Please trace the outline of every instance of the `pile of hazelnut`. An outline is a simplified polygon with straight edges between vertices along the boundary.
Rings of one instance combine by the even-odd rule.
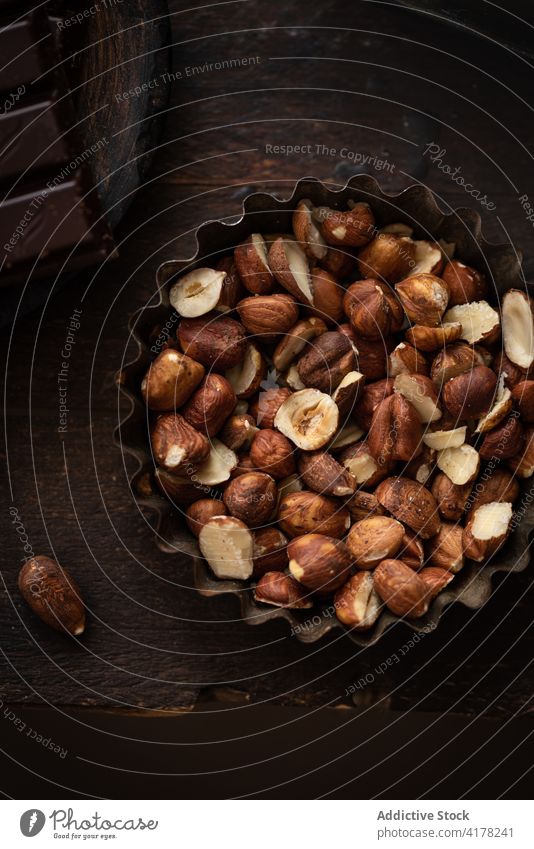
[[[420,618],[468,560],[482,563],[495,554],[510,532],[520,479],[534,474],[534,331],[532,303],[525,291],[511,289],[502,297],[499,311],[488,302],[489,284],[484,274],[454,258],[454,245],[414,239],[412,230],[401,222],[380,228],[368,203],[349,202],[349,210],[338,211],[301,200],[293,214],[293,234],[253,234],[211,267],[196,268],[173,282],[169,298],[178,318],[176,334],[153,361],[142,383],[142,394],[152,415],[151,440],[157,485],[184,515],[212,572],[219,578],[249,581],[258,603],[297,609],[332,601],[339,621],[356,630],[370,629],[386,607],[398,617]]]

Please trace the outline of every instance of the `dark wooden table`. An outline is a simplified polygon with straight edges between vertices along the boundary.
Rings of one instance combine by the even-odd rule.
[[[113,376],[129,353],[128,316],[154,295],[156,267],[165,259],[193,254],[195,228],[207,219],[238,215],[245,195],[261,188],[286,197],[297,178],[311,174],[339,186],[355,173],[372,173],[392,192],[419,181],[434,189],[444,209],[470,205],[480,210],[486,237],[496,241],[509,237],[524,250],[527,279],[534,272],[533,227],[522,204],[534,201],[532,118],[533,66],[508,48],[430,15],[420,15],[384,2],[263,3],[258,0],[227,2],[207,8],[193,2],[172,2],[174,81],[165,134],[150,178],[117,232],[119,258],[52,295],[45,305],[1,333],[7,410],[4,455],[8,472],[2,514],[2,666],[0,697],[11,704],[87,706],[135,711],[182,710],[202,701],[265,702],[293,706],[352,705],[351,685],[370,672],[374,681],[355,696],[359,708],[377,704],[387,710],[448,712],[509,718],[532,710],[534,640],[532,570],[496,583],[494,595],[482,611],[470,612],[458,605],[447,611],[437,632],[426,636],[383,675],[380,666],[411,638],[408,629],[397,628],[365,653],[337,635],[309,647],[297,642],[283,622],[252,628],[240,623],[235,598],[202,599],[192,588],[188,566],[156,549],[147,518],[141,515],[127,485],[127,463],[112,442],[119,415],[119,399]],[[51,554],[73,571],[82,587],[89,611],[88,629],[80,641],[69,640],[48,630],[26,608],[15,587],[24,552],[20,534],[22,525],[33,552]],[[72,315],[79,315],[68,357],[66,433],[60,433],[58,379]],[[455,172],[472,185],[472,196],[453,178]],[[428,149],[432,143],[442,151],[433,163]],[[12,507],[22,523],[15,527]]]

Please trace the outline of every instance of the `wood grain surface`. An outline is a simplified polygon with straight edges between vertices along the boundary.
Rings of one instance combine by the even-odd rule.
[[[281,622],[253,628],[240,623],[234,598],[205,599],[194,593],[188,566],[155,548],[150,527],[128,489],[125,461],[112,443],[120,406],[112,376],[129,355],[128,316],[154,295],[156,266],[163,260],[193,253],[195,228],[205,220],[239,215],[243,198],[257,188],[288,196],[295,180],[309,174],[341,186],[353,173],[374,173],[392,193],[419,180],[433,188],[445,209],[471,205],[481,211],[486,236],[498,242],[509,235],[524,251],[527,277],[534,271],[533,232],[521,196],[534,197],[531,120],[532,69],[523,60],[485,38],[387,3],[295,0],[282,4],[241,0],[217,4],[172,2],[173,84],[164,137],[148,180],[116,234],[120,256],[52,297],[41,308],[1,333],[7,412],[4,458],[7,470],[2,514],[2,665],[0,696],[5,702],[174,711],[191,707],[197,698],[303,705],[353,704],[405,711],[418,710],[509,717],[532,710],[534,638],[532,632],[532,570],[501,580],[483,610],[448,609],[438,630],[409,647],[410,631],[399,627],[364,653],[338,634],[312,646],[302,646]],[[22,525],[33,551],[55,557],[69,568],[83,588],[89,610],[88,630],[79,642],[51,632],[30,613],[15,588],[24,552],[20,534]],[[58,375],[72,315],[80,315],[68,356],[67,433],[59,433]],[[496,208],[489,210],[449,176],[454,169]],[[449,173],[424,151],[438,144]],[[364,675],[370,683],[354,687]],[[111,121],[124,120],[119,109]]]

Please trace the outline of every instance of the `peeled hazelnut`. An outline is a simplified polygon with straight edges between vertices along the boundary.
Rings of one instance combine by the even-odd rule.
[[[349,578],[352,562],[352,557],[346,546],[338,539],[318,533],[310,533],[292,540],[288,545],[289,563],[289,569],[293,577],[311,591],[323,594],[332,592],[340,587]]]
[[[411,374],[401,373],[395,378],[394,385],[394,392],[400,394],[413,406],[417,413],[421,422],[426,423],[433,422],[442,418],[442,412],[439,405],[438,396],[433,382],[427,377],[421,374]]]
[[[250,405],[250,413],[259,428],[272,428],[274,424],[274,420],[279,408],[292,394],[290,389],[285,388],[271,387],[260,392],[258,398]]]
[[[350,371],[341,381],[333,392],[332,397],[338,408],[340,415],[345,418],[350,415],[359,397],[365,381],[364,375],[357,371]]]
[[[268,256],[269,265],[279,284],[297,299],[297,303],[314,305],[314,300],[311,276],[307,257],[298,242],[280,237],[273,242],[270,248]]]
[[[477,418],[488,412],[493,402],[497,386],[497,377],[492,370],[484,366],[477,366],[470,371],[462,373],[446,382],[443,388],[442,398],[450,414],[459,420],[469,418]]]
[[[217,578],[245,580],[251,577],[253,570],[253,537],[249,528],[240,520],[231,516],[217,516],[206,522],[200,532],[199,539],[200,550]]]
[[[516,455],[508,461],[508,465],[517,476],[523,479],[530,478],[534,473],[534,427],[529,427],[525,429],[525,441],[523,446],[521,452]]]
[[[356,487],[356,479],[326,451],[303,453],[299,461],[299,472],[305,484],[312,490],[322,494],[343,497],[352,495]]]
[[[444,322],[453,323],[459,322],[462,327],[460,338],[472,344],[484,341],[489,344],[498,340],[500,333],[500,320],[498,312],[490,306],[487,302],[483,300],[466,304],[461,304],[448,309],[443,318]]]
[[[345,505],[348,508],[353,520],[357,521],[368,518],[372,515],[383,515],[385,511],[383,507],[378,502],[374,493],[366,492],[359,489]]]
[[[380,615],[382,604],[374,586],[372,573],[363,571],[351,577],[335,594],[334,603],[337,618],[348,627],[357,631],[368,629],[374,625]]]
[[[454,578],[454,573],[438,567],[429,566],[421,570],[418,575],[424,582],[427,588],[428,596],[429,600],[436,598]]]
[[[224,371],[236,365],[242,360],[246,349],[245,329],[236,321],[228,317],[212,318],[208,316],[203,316],[199,318],[183,319],[180,323],[178,330],[178,337],[184,353],[211,369],[218,371]]]
[[[275,416],[275,427],[279,430],[298,447],[304,450],[315,450],[324,446],[331,438],[337,430],[339,419],[339,411],[334,401],[327,395],[315,389],[305,389],[294,393],[282,403]]]
[[[222,442],[233,451],[238,452],[242,450],[248,450],[256,434],[258,429],[252,416],[247,414],[232,415],[226,422],[219,435]]]
[[[370,454],[381,465],[388,465],[397,460],[409,461],[421,451],[420,445],[422,436],[422,428],[421,421],[415,407],[400,394],[395,393],[380,402],[374,412],[367,440]]]
[[[415,264],[412,271],[413,274],[426,273],[441,276],[441,271],[443,267],[443,254],[440,245],[436,242],[424,240],[414,240],[415,252]]]
[[[473,301],[481,301],[487,296],[487,282],[485,276],[476,270],[456,260],[451,260],[446,266],[441,277],[446,283],[449,289],[449,305],[452,307],[461,304],[466,304]]]
[[[195,536],[198,537],[202,528],[209,520],[215,516],[225,515],[227,511],[223,502],[217,499],[209,498],[200,499],[189,506],[185,512],[185,516],[188,527]]]
[[[211,441],[210,451],[208,457],[192,476],[195,481],[204,486],[215,486],[228,480],[231,474],[236,468],[238,461],[237,455],[219,440],[214,437]]]
[[[264,574],[257,582],[254,593],[254,597],[256,601],[278,607],[293,609],[303,609],[312,607],[313,603],[305,589],[296,581],[290,576],[283,574],[278,571],[272,571]]]
[[[445,322],[436,327],[429,327],[418,324],[414,325],[407,330],[405,335],[408,342],[421,351],[430,352],[442,349],[447,345],[460,338],[462,334],[462,325],[458,322]]]
[[[506,354],[512,363],[524,369],[529,369],[534,361],[534,331],[533,302],[526,292],[512,288],[504,296],[502,300],[502,313],[503,341]]]
[[[236,401],[236,397],[231,385],[223,376],[212,372],[205,377],[199,388],[195,391],[181,411],[182,415],[192,427],[210,437],[215,437],[234,408]]]
[[[280,530],[274,527],[266,527],[253,531],[254,545],[253,552],[254,574],[256,579],[267,572],[276,571],[282,571],[286,569],[288,565],[288,558],[287,549],[288,539]]]
[[[525,423],[529,424],[534,423],[534,380],[524,380],[515,385],[511,393],[513,401],[516,405],[522,419]]]
[[[462,538],[462,527],[457,524],[443,523],[438,533],[425,543],[428,566],[440,568],[444,569],[453,573],[457,573],[463,568],[464,562],[464,554]]]
[[[241,399],[249,398],[259,390],[267,371],[267,367],[265,361],[260,352],[253,343],[247,343],[245,350],[244,355],[240,363],[227,370],[225,375],[232,387],[237,397]]]
[[[389,473],[391,469],[391,463],[387,460],[380,462],[373,457],[371,453],[367,442],[363,441],[349,446],[341,451],[339,455],[339,461],[351,474],[355,479],[357,484],[372,488],[380,481],[384,479]]]
[[[312,215],[313,207],[310,200],[304,199],[299,202],[293,215],[292,224],[295,238],[307,254],[314,259],[324,259],[328,251],[328,247],[321,234],[318,227],[314,221]]]
[[[504,469],[494,468],[485,472],[478,482],[474,485],[470,501],[472,510],[478,507],[491,502],[501,501],[513,503],[516,501],[520,493],[520,485],[513,475]]]
[[[263,238],[260,234],[255,233],[248,237],[244,242],[237,246],[234,252],[234,259],[237,270],[244,286],[251,293],[264,295],[271,291],[273,284],[273,276],[269,267],[266,247]]]
[[[210,452],[210,445],[205,436],[193,428],[181,415],[173,413],[166,413],[158,416],[152,430],[151,437],[152,452],[156,463],[168,472],[178,474],[197,468],[207,459]]]
[[[315,317],[311,317],[298,322],[285,333],[283,337],[278,343],[273,355],[273,363],[276,369],[280,371],[286,371],[295,359],[304,349],[307,343],[316,338],[327,331],[327,325],[320,319]]]
[[[396,284],[395,288],[404,309],[409,319],[416,324],[432,327],[438,326],[447,307],[448,299],[448,289],[446,284],[439,278],[432,274],[413,274]]]
[[[457,521],[461,519],[465,511],[470,494],[474,485],[470,482],[463,485],[455,485],[445,473],[439,473],[432,483],[431,490],[432,494],[436,501],[440,513],[443,518],[450,521]]]
[[[271,517],[276,507],[277,499],[277,490],[275,482],[272,477],[262,472],[250,472],[239,476],[230,481],[226,487],[223,496],[223,500],[229,513],[247,524],[257,526],[267,522]]]
[[[374,569],[382,560],[395,556],[401,547],[405,530],[403,525],[395,519],[386,516],[376,515],[359,521],[352,525],[346,540],[346,544],[350,551],[357,566],[362,569]]]
[[[308,307],[305,311],[329,324],[337,324],[341,319],[343,315],[343,298],[344,290],[335,277],[327,271],[318,267],[311,269],[311,276],[314,304],[314,308]]]
[[[269,474],[276,479],[282,479],[294,473],[295,469],[294,447],[288,439],[279,431],[272,429],[262,429],[257,432],[252,443],[250,451],[250,457],[256,468]]]
[[[396,478],[391,477],[380,483],[375,492],[378,502],[397,519],[417,533],[423,539],[427,539],[435,535],[439,530],[440,522],[437,504],[431,492],[423,486],[412,480],[405,477],[400,476]]]
[[[463,546],[466,557],[479,562],[491,557],[501,546],[508,536],[512,519],[512,504],[507,502],[490,502],[478,507],[470,513],[467,523],[463,531]]]
[[[378,279],[393,284],[407,275],[415,263],[415,247],[412,240],[387,233],[380,233],[371,242],[358,252],[358,266],[361,277]]]
[[[205,373],[204,366],[178,351],[168,348],[160,353],[150,366],[141,384],[141,392],[146,403],[149,408],[156,411],[166,411],[175,409],[181,406],[188,398],[201,381]]]
[[[486,460],[493,458],[500,460],[509,459],[522,451],[524,443],[524,439],[523,428],[517,416],[513,415],[508,418],[496,428],[486,433],[482,443],[479,448],[480,457]]]
[[[463,444],[458,447],[447,448],[438,452],[437,459],[437,465],[439,469],[445,473],[454,484],[462,486],[471,482],[476,478],[480,467],[480,459],[479,454],[471,445]]]
[[[477,363],[476,355],[474,349],[470,346],[463,342],[457,342],[448,345],[433,358],[430,376],[434,383],[439,387],[448,380],[461,374],[470,371]]]
[[[421,374],[428,376],[428,365],[423,355],[414,347],[404,342],[400,342],[389,355],[389,372],[392,377],[402,374]]]
[[[428,609],[428,595],[426,583],[408,566],[400,560],[392,559],[384,559],[373,572],[374,586],[379,596],[385,603],[391,612],[401,617],[416,618],[425,614]]]
[[[369,429],[375,409],[382,400],[393,393],[394,383],[393,379],[388,378],[382,380],[366,384],[363,389],[360,399],[357,403],[354,412],[354,416],[359,425],[366,431]]]
[[[372,340],[379,340],[390,333],[399,331],[403,323],[403,316],[402,309],[390,288],[379,280],[367,279],[351,284],[346,291],[343,300],[343,309],[356,333],[358,338],[362,337]]]
[[[334,331],[322,334],[311,344],[308,350],[300,359],[297,366],[299,375],[306,387],[317,389],[322,392],[331,393],[348,373],[355,369],[355,356],[350,342],[344,334]]]
[[[171,305],[181,317],[191,318],[205,315],[215,309],[220,299],[227,272],[208,268],[198,268],[181,277],[171,288],[169,294],[169,300]]]
[[[236,307],[242,323],[248,331],[258,337],[258,342],[267,344],[276,341],[279,336],[288,332],[298,319],[299,312],[298,307],[293,297],[285,294],[269,295],[250,297],[241,300]]]
[[[321,232],[327,243],[334,246],[359,247],[368,243],[373,236],[375,220],[373,213],[368,204],[361,202],[355,204],[349,211],[339,211],[323,207],[315,209],[315,217],[320,223]]]
[[[338,538],[343,537],[350,526],[350,516],[348,510],[333,499],[313,492],[303,491],[286,494],[281,498],[278,510],[278,523],[283,532],[291,538],[314,532]]]
[[[53,560],[45,556],[35,556],[23,564],[18,577],[18,587],[24,599],[35,614],[47,625],[56,630],[78,636],[82,634],[85,628],[85,608],[79,587],[69,572]]]

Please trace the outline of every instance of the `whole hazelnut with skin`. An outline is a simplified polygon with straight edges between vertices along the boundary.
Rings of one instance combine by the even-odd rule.
[[[395,461],[410,461],[421,452],[422,427],[421,420],[414,406],[400,394],[396,392],[380,402],[373,414],[367,442],[370,454],[382,466],[390,464]]]
[[[210,452],[210,445],[206,437],[193,428],[181,415],[173,413],[165,413],[158,417],[152,429],[151,438],[152,452],[157,465],[170,473],[179,474],[193,470],[199,466],[207,459]]]
[[[348,211],[340,211],[324,207],[316,208],[315,217],[320,223],[321,233],[328,244],[335,246],[360,247],[368,243],[373,236],[375,221],[374,215],[368,204],[362,202],[354,204]]]
[[[276,508],[277,498],[277,488],[274,479],[263,472],[250,472],[234,478],[226,487],[223,496],[223,500],[230,514],[249,525],[260,525],[268,521]]]
[[[261,577],[265,572],[282,571],[286,569],[288,565],[288,556],[287,551],[288,539],[278,528],[271,526],[255,530],[253,533],[254,542],[253,551],[254,577]]]
[[[257,432],[252,443],[250,451],[250,457],[256,468],[269,474],[276,479],[282,479],[294,473],[295,467],[294,447],[288,439],[278,431],[273,429],[262,429]]]
[[[350,578],[344,586],[337,590],[334,600],[334,605],[337,617],[345,626],[358,631],[368,629],[374,625],[378,618],[382,608],[382,602],[375,589],[372,574],[368,572],[360,572]]]
[[[24,599],[35,614],[47,625],[56,630],[69,633],[75,636],[81,635],[85,628],[85,608],[78,585],[68,571],[53,560],[44,556],[36,556],[27,561],[20,570],[18,578],[18,587]]]
[[[215,516],[226,515],[227,511],[225,505],[221,500],[209,498],[200,499],[189,506],[185,513],[186,521],[189,528],[194,535],[198,537],[202,528],[209,520]]]
[[[411,239],[401,237],[387,233],[380,233],[368,244],[358,252],[358,266],[361,277],[366,278],[372,278],[384,281],[390,284],[394,284],[409,273],[410,269],[415,265],[415,246]]]
[[[187,400],[203,378],[205,371],[203,365],[178,351],[168,348],[159,354],[150,366],[141,384],[141,392],[146,403],[149,408],[156,411],[168,411],[178,408]]]
[[[236,366],[244,357],[247,345],[245,330],[241,324],[233,319],[225,317],[215,317],[208,315],[197,318],[181,320],[178,330],[178,336],[183,352],[209,369],[221,372]]]
[[[251,403],[249,410],[250,414],[259,428],[272,428],[274,424],[274,420],[279,408],[292,394],[291,390],[287,388],[272,387],[260,392],[256,400]]]
[[[413,323],[429,327],[435,327],[439,325],[448,303],[448,289],[446,284],[439,278],[434,275],[422,273],[412,275],[397,283],[395,288],[404,309],[408,317]]]
[[[311,277],[314,296],[314,306],[306,309],[307,313],[320,319],[329,324],[336,324],[341,320],[343,313],[342,303],[344,290],[335,277],[327,271],[318,267],[311,269]]]
[[[427,586],[417,573],[400,560],[392,559],[384,559],[373,572],[374,586],[379,596],[385,603],[389,610],[400,617],[417,618],[427,613],[429,600]]]
[[[292,576],[303,585],[313,592],[323,594],[331,592],[339,588],[349,578],[352,564],[352,557],[346,545],[339,540],[325,535],[315,533],[301,536],[291,541],[288,546],[289,568]]]
[[[458,419],[473,418],[478,418],[488,412],[493,402],[497,385],[497,377],[492,370],[484,366],[478,366],[447,381],[443,388],[443,400],[450,414]]]
[[[379,340],[393,332],[398,332],[402,327],[404,319],[403,310],[390,287],[381,281],[370,279],[366,279],[352,284],[347,289],[343,299],[343,309],[358,337],[362,337],[372,340]]]
[[[342,333],[331,331],[323,334],[311,343],[308,351],[300,359],[298,363],[298,374],[306,387],[317,389],[322,392],[330,394],[347,374],[355,369],[355,355],[349,339]]]
[[[487,282],[485,276],[481,273],[457,260],[452,259],[446,266],[442,274],[442,278],[448,286],[449,292],[449,306],[454,306],[471,302],[485,300],[487,293]]]
[[[206,376],[200,386],[193,394],[182,409],[181,414],[192,427],[210,437],[216,436],[235,406],[236,402],[236,396],[231,385],[222,375],[211,373]]]
[[[238,303],[237,308],[241,321],[249,333],[257,337],[256,342],[265,344],[276,340],[279,335],[288,332],[298,319],[299,309],[294,298],[286,294],[274,294],[272,295],[258,296],[246,298]]]
[[[278,523],[283,532],[292,538],[304,534],[315,532],[339,538],[343,536],[350,526],[350,516],[348,510],[340,505],[335,499],[318,494],[314,492],[301,491],[288,493],[281,498],[278,510]]]
[[[289,576],[275,571],[265,573],[257,582],[254,593],[255,600],[262,603],[285,608],[308,609],[313,606],[312,600],[302,585]]]

